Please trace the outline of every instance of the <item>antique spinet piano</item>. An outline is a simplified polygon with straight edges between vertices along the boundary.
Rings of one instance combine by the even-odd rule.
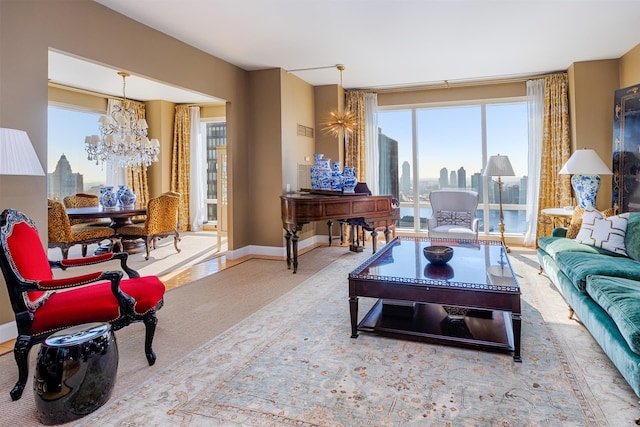
[[[287,267],[290,269],[293,264],[293,273],[296,273],[298,264],[298,232],[302,229],[303,225],[315,221],[327,221],[329,228],[329,245],[332,240],[331,225],[333,221],[341,221],[353,227],[358,226],[371,233],[374,253],[376,249],[377,230],[383,229],[387,242],[391,233],[390,229],[399,218],[399,206],[393,196],[369,196],[365,194],[346,195],[342,193],[332,194],[320,194],[309,192],[301,192],[297,193],[289,193],[281,196],[281,212],[283,227],[286,232]],[[352,240],[350,248],[355,250],[355,244]]]

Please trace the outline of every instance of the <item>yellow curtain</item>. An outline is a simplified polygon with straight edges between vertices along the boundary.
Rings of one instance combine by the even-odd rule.
[[[142,165],[137,168],[127,167],[126,176],[128,185],[136,196],[136,203],[141,205],[146,206],[149,196],[147,176],[147,166]],[[126,100],[123,106],[125,109],[130,108],[134,109],[139,119],[146,119],[146,114],[145,105],[139,101]]]
[[[352,134],[347,136],[347,140],[345,158],[345,166],[354,166],[358,182],[362,182],[366,181],[365,130],[365,93],[362,91],[351,91],[346,93],[345,98],[345,108],[353,113],[355,117],[357,125]]]
[[[538,219],[541,219],[540,210],[548,208],[567,206],[571,204],[571,190],[570,179],[568,175],[558,175],[559,171],[570,156],[569,112],[568,95],[568,78],[566,73],[545,76],[544,103],[544,120],[540,177],[540,186]],[[537,227],[537,238],[545,232],[544,227]]]
[[[190,171],[189,160],[190,162],[190,117],[189,106],[185,105],[180,105],[175,107],[174,135],[172,160],[171,181],[171,191],[180,193],[181,197],[179,212],[179,231],[190,231],[189,193],[190,183],[189,175]]]

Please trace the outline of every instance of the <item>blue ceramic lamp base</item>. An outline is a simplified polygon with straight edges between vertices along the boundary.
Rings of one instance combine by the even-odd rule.
[[[571,180],[572,186],[576,194],[578,207],[586,209],[596,209],[596,197],[600,184],[601,178],[597,175],[581,175],[577,174],[572,176]]]

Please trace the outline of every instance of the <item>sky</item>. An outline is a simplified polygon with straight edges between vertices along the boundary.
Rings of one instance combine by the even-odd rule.
[[[101,163],[97,165],[93,162],[89,161],[84,143],[86,136],[99,134],[98,121],[100,114],[83,112],[80,111],[48,106],[48,155],[47,172],[52,174],[62,154],[66,156],[74,173],[82,173],[85,189],[95,183],[105,183],[106,172]]]
[[[450,172],[464,166],[468,181],[473,173],[480,172],[483,167],[481,146],[482,146],[481,110],[480,106],[457,106],[423,109],[416,110],[416,132],[418,136],[418,147],[420,166],[420,178],[438,179],[441,167],[446,167]],[[491,105],[487,106],[487,156],[499,154],[508,156],[514,170],[517,179],[527,174],[528,136],[526,102]],[[399,142],[398,155],[400,165],[405,161],[412,163],[412,140],[411,109],[403,110],[381,110],[378,119],[378,125],[384,134]]]

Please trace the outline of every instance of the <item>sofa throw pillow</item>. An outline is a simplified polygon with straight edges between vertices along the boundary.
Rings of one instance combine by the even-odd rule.
[[[627,256],[624,242],[628,219],[630,214],[626,213],[614,216],[607,217],[602,213],[596,210],[585,210],[583,216],[582,225],[575,240],[581,243],[597,247]]]
[[[566,237],[571,239],[575,239],[579,232],[581,228],[583,215],[585,210],[580,207],[575,207],[569,226],[566,233]],[[616,213],[614,208],[609,208],[601,212],[606,217],[612,216]]]
[[[473,219],[470,211],[450,211],[438,210],[436,215],[437,221],[438,226],[445,225],[458,225],[463,226],[470,229]]]

